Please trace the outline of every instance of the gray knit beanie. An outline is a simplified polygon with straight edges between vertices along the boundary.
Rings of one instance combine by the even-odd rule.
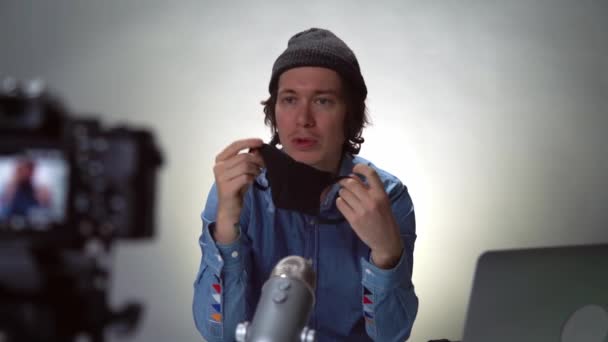
[[[315,66],[328,68],[337,72],[347,82],[351,85],[357,96],[364,100],[367,95],[367,89],[357,60],[352,50],[339,38],[328,30],[316,28],[312,28],[296,34],[288,40],[287,48],[277,59],[273,65],[271,79],[269,85],[269,93],[275,90],[278,85],[279,76],[285,71],[292,68],[303,66]]]

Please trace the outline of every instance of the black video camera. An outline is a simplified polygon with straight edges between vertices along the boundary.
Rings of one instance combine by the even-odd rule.
[[[124,127],[104,129],[97,120],[80,118],[70,115],[56,99],[44,92],[38,80],[21,87],[12,79],[4,79],[0,91],[0,239],[26,239],[46,243],[68,244],[81,243],[90,238],[97,238],[107,242],[117,238],[126,239],[152,238],[154,231],[154,207],[157,171],[162,162],[160,153],[149,131],[131,129]]]
[[[133,332],[143,306],[133,302],[117,312],[108,307],[107,295],[111,270],[109,258],[111,244],[118,239],[146,239],[154,236],[156,174],[162,163],[161,154],[150,131],[125,127],[105,128],[96,119],[70,114],[58,99],[45,92],[42,82],[36,81],[21,84],[11,78],[0,79],[0,341],[73,341],[85,336],[89,341],[102,342],[109,330],[126,333]]]

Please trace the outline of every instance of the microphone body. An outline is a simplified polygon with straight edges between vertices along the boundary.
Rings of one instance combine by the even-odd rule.
[[[314,331],[307,328],[306,324],[314,305],[314,299],[315,276],[310,263],[300,256],[288,256],[277,263],[269,278],[263,285],[261,295],[251,323],[245,322],[238,325],[236,331],[236,341],[241,342],[315,342]]]

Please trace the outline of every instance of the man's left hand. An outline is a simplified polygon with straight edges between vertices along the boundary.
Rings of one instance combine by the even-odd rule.
[[[356,164],[353,169],[353,173],[364,175],[368,184],[364,183],[358,176],[354,175],[339,182],[342,187],[339,192],[339,196],[336,200],[336,206],[344,216],[360,239],[371,249],[371,257],[375,265],[381,268],[392,268],[397,264],[403,251],[403,243],[400,237],[399,228],[393,215],[390,201],[381,181],[375,170],[364,164]]]

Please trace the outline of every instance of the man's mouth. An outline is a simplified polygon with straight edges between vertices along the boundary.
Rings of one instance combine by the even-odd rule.
[[[296,148],[304,149],[312,147],[317,143],[317,139],[307,138],[294,138],[292,141]]]

